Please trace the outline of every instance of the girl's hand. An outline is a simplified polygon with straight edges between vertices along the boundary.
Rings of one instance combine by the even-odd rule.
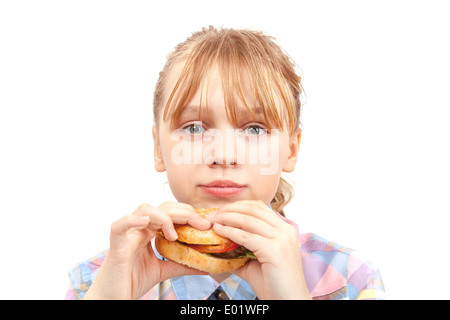
[[[218,234],[228,238],[252,251],[258,260],[252,260],[242,267],[232,272],[247,281],[259,299],[311,299],[307,289],[303,273],[299,241],[297,231],[293,226],[285,222],[265,204],[261,201],[245,200],[226,205],[206,218],[214,223],[213,230]]]
[[[206,273],[169,261],[162,261],[157,258],[152,248],[151,241],[158,231],[162,231],[167,240],[174,241],[177,237],[173,224],[189,224],[196,228],[203,230],[207,229],[211,226],[210,222],[198,215],[192,206],[183,203],[171,202],[166,202],[158,207],[154,207],[147,204],[142,204],[130,215],[121,218],[111,225],[110,249],[84,299],[138,299],[161,281],[174,277],[184,275],[202,274]]]

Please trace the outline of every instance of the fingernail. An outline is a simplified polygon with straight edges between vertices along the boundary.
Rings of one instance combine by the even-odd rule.
[[[140,216],[140,221],[143,223],[148,223],[150,219],[150,217],[148,216]]]
[[[220,228],[224,226],[218,223],[214,223],[214,228]]]
[[[171,237],[175,240],[179,237],[178,236],[177,232],[173,229],[170,230]]]

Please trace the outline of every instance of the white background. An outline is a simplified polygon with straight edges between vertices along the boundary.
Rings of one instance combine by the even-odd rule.
[[[193,32],[209,25],[262,30],[273,36],[298,64],[303,72],[306,101],[302,118],[304,132],[297,170],[289,176],[295,183],[296,197],[287,209],[287,215],[298,223],[302,233],[313,232],[348,247],[354,248],[380,268],[389,299],[449,299],[448,217],[450,213],[450,128],[450,84],[449,9],[446,1],[104,1],[0,1],[0,273],[2,277],[0,295],[1,299],[62,299],[68,286],[67,270],[79,261],[90,257],[108,246],[110,224],[119,217],[131,213],[142,202],[157,205],[171,198],[164,175],[153,170],[152,98],[155,81],[169,51]]]

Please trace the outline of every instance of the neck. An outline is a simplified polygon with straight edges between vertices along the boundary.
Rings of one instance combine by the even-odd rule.
[[[210,277],[214,279],[216,282],[220,283],[226,279],[232,274],[228,272],[228,273],[211,274],[210,273]]]

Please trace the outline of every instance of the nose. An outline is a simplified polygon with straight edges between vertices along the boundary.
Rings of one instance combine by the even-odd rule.
[[[217,152],[209,159],[209,166],[219,166],[217,165],[226,166],[230,166],[234,167],[237,166],[237,162],[234,156],[234,150],[226,149],[228,152],[223,153]]]
[[[231,162],[229,163],[224,163],[227,165],[234,166],[238,164],[235,162]],[[214,161],[211,165],[213,166],[216,165],[220,165],[223,163]]]
[[[237,167],[237,154],[235,137],[234,130],[223,130],[226,132],[216,130],[214,136],[214,140],[211,145],[206,147],[212,152],[209,152],[208,163],[209,167],[220,166],[226,166]]]

